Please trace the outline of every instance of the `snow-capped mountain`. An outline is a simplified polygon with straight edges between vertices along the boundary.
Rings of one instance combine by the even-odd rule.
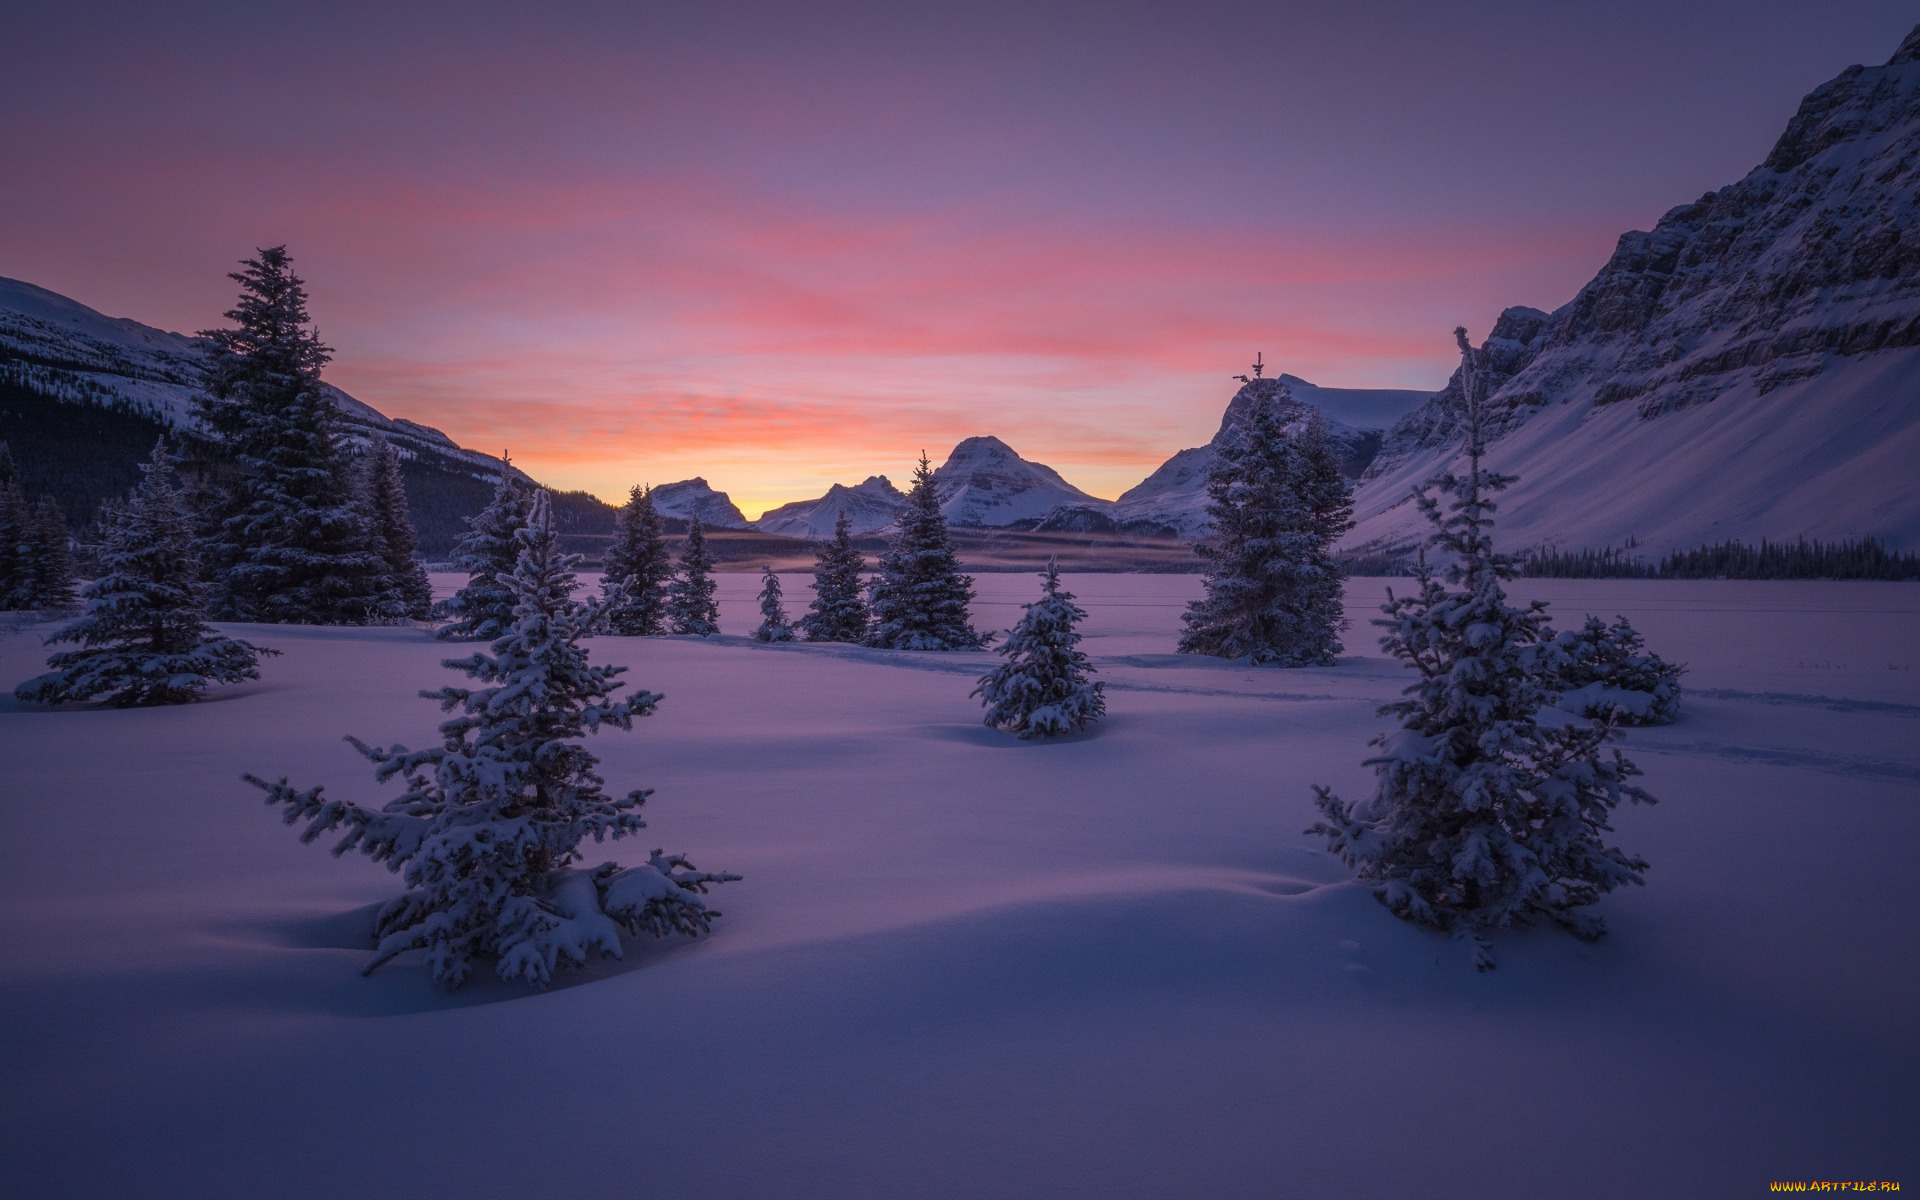
[[[1005,526],[1022,519],[1042,517],[1058,506],[1071,505],[1104,509],[1113,503],[1084,493],[1071,485],[1050,467],[1023,459],[998,437],[969,437],[958,444],[934,475],[934,488],[949,523],[958,526]]]
[[[750,525],[726,493],[714,491],[703,477],[696,477],[692,479],[654,486],[651,491],[654,506],[661,515],[683,520],[697,514],[705,528],[744,529]]]
[[[1624,234],[1608,264],[1571,302],[1551,314],[1517,307],[1502,314],[1488,338],[1495,366],[1490,467],[1521,476],[1501,500],[1500,534],[1513,547],[1553,543],[1569,549],[1620,546],[1632,538],[1649,554],[1713,541],[1877,536],[1898,549],[1920,548],[1920,495],[1912,483],[1920,445],[1920,27],[1884,67],[1852,67],[1808,96],[1765,161],[1744,179],[1667,213],[1651,231]],[[1410,545],[1424,529],[1408,493],[1458,454],[1458,375],[1444,391],[1392,428],[1358,491],[1353,548]]]
[[[190,426],[205,348],[199,339],[154,328],[129,319],[109,317],[64,296],[19,280],[0,277],[0,379],[22,384],[65,401],[126,410],[175,428]],[[389,418],[341,390],[328,385],[351,436],[377,437],[392,444],[403,460],[413,459],[440,470],[490,480],[497,477],[502,463],[492,456],[462,448],[438,430],[401,419]]]
[[[793,502],[770,510],[752,523],[752,527],[762,532],[819,540],[832,538],[839,513],[844,509],[849,515],[851,532],[857,536],[877,532],[891,525],[898,510],[907,498],[886,476],[875,475],[852,487],[835,483],[820,499]]]
[[[1203,537],[1208,527],[1206,485],[1216,449],[1225,439],[1238,435],[1247,410],[1257,397],[1265,397],[1282,413],[1290,432],[1298,432],[1317,408],[1326,419],[1328,433],[1341,458],[1344,471],[1357,478],[1368,466],[1381,444],[1385,422],[1371,426],[1351,424],[1345,417],[1368,419],[1401,416],[1431,397],[1431,392],[1322,388],[1290,375],[1249,380],[1232,397],[1212,440],[1205,446],[1181,450],[1138,485],[1121,495],[1111,514],[1120,521],[1163,524],[1190,538]]]

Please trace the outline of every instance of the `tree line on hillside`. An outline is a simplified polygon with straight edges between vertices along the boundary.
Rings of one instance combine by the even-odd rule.
[[[1585,578],[1792,580],[1862,580],[1905,581],[1920,580],[1920,554],[1891,551],[1874,537],[1827,542],[1802,538],[1790,543],[1763,540],[1756,546],[1734,540],[1666,554],[1654,563],[1632,553],[1633,548],[1573,551],[1543,550],[1526,554],[1521,561],[1521,574],[1532,577]]]

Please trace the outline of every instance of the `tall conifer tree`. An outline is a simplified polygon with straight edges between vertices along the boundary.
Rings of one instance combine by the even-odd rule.
[[[676,572],[667,588],[666,607],[669,628],[674,634],[709,636],[719,634],[715,581],[711,577],[714,561],[707,550],[701,520],[697,514],[689,516],[686,538]]]
[[[1547,918],[1588,939],[1605,932],[1601,921],[1582,911],[1618,885],[1642,883],[1647,862],[1603,843],[1611,811],[1623,800],[1651,803],[1653,797],[1627,781],[1640,771],[1617,751],[1602,754],[1615,732],[1611,723],[1537,719],[1561,688],[1542,602],[1516,609],[1503,590],[1516,565],[1492,546],[1494,495],[1514,480],[1484,468],[1485,370],[1480,356],[1459,331],[1469,467],[1465,475],[1442,474],[1416,493],[1420,509],[1433,527],[1428,546],[1448,560],[1438,575],[1421,552],[1411,594],[1388,594],[1382,646],[1418,673],[1403,699],[1380,710],[1400,720],[1400,730],[1375,738],[1376,793],[1361,804],[1344,803],[1327,788],[1315,788],[1322,819],[1313,828],[1394,914],[1469,939],[1481,969],[1493,966],[1487,934],[1496,929]],[[1428,487],[1450,497],[1445,512]]]
[[[242,286],[240,300],[226,315],[234,326],[202,333],[212,346],[199,413],[209,434],[233,464],[207,548],[215,586],[209,605],[214,615],[230,619],[311,624],[357,624],[381,618],[386,567],[372,548],[350,461],[339,435],[335,402],[319,380],[330,353],[310,327],[303,281],[295,276],[283,245],[264,249],[230,277]]]
[[[869,621],[862,578],[866,565],[864,558],[852,543],[850,517],[844,507],[837,517],[833,540],[817,550],[813,585],[814,598],[799,627],[808,640],[858,643],[865,639]]]
[[[1340,571],[1331,554],[1331,543],[1344,528],[1351,504],[1321,428],[1310,421],[1304,437],[1296,443],[1267,394],[1255,395],[1238,435],[1226,439],[1216,450],[1208,485],[1214,539],[1195,548],[1207,561],[1206,596],[1188,606],[1178,650],[1283,666],[1328,665],[1342,649],[1337,635],[1343,624]]]
[[[973,598],[972,579],[961,573],[936,491],[929,459],[923,454],[914,473],[914,483],[896,521],[895,539],[880,559],[870,595],[871,620],[865,644],[882,648],[918,650],[980,649],[992,636],[974,631],[969,622],[969,607]]]
[[[488,507],[467,520],[469,531],[456,546],[455,562],[469,574],[469,580],[446,604],[452,620],[437,631],[439,639],[454,641],[492,641],[512,627],[516,594],[508,580],[517,566],[519,533],[526,526],[532,507],[532,490],[512,470],[510,456],[502,455],[502,469]]]
[[[666,632],[666,588],[674,572],[661,518],[653,502],[650,488],[632,487],[627,504],[616,514],[614,534],[603,563],[602,588],[609,632],[625,636],[653,636]]]
[[[418,555],[418,535],[412,522],[398,456],[386,441],[376,441],[364,461],[363,496],[373,547],[384,566],[384,607],[392,618],[426,619],[432,604],[431,584]]]

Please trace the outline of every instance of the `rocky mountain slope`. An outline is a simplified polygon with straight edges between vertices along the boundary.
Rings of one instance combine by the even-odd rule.
[[[19,280],[0,277],[0,380],[20,384],[67,403],[88,403],[138,414],[171,428],[190,425],[204,348],[198,339],[103,314],[61,295]],[[377,437],[392,444],[404,460],[419,460],[439,468],[488,479],[496,478],[503,464],[496,457],[463,448],[439,430],[401,419],[389,418],[345,392],[328,385],[351,436]]]
[[[751,525],[759,531],[817,540],[831,539],[840,513],[844,510],[849,514],[851,531],[856,536],[874,533],[888,528],[907,497],[885,476],[875,475],[852,487],[834,483],[824,496],[811,500],[793,502],[767,511]]]
[[[725,492],[715,491],[702,476],[687,480],[659,485],[652,487],[652,500],[657,511],[663,516],[683,521],[690,516],[698,515],[704,527],[718,529],[748,529],[750,524]]]
[[[1493,467],[1521,476],[1502,502],[1501,531],[1510,544],[1592,548],[1636,542],[1650,553],[1713,541],[1876,536],[1903,550],[1920,546],[1920,495],[1911,484],[1920,445],[1920,28],[1883,67],[1853,67],[1807,96],[1769,156],[1744,179],[1667,213],[1651,231],[1623,234],[1611,259],[1572,301],[1551,314],[1518,307],[1501,314],[1488,338],[1495,369]],[[1392,428],[1361,484],[1351,548],[1409,545],[1422,529],[1408,494],[1458,453],[1458,375],[1446,389]]]
[[[54,495],[75,525],[83,524],[100,500],[121,494],[139,478],[137,467],[162,431],[191,426],[204,348],[198,339],[103,314],[69,298],[19,280],[0,278],[0,440],[10,440],[30,492]],[[413,516],[426,554],[444,558],[465,530],[464,519],[484,506],[502,469],[525,475],[491,455],[463,448],[439,430],[386,415],[329,384],[350,439],[388,441],[399,454]],[[584,493],[557,493],[553,500],[562,528],[577,535],[610,530],[612,510]]]

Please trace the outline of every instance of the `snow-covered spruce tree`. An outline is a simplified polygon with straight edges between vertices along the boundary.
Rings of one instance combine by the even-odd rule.
[[[763,568],[763,584],[759,599],[762,621],[755,631],[754,637],[761,642],[785,642],[794,640],[794,629],[784,609],[781,582],[769,564]]]
[[[168,475],[170,465],[163,443],[143,467],[144,477],[125,503],[115,507],[96,578],[84,588],[85,613],[49,639],[49,643],[74,643],[80,648],[54,654],[47,662],[52,671],[20,685],[14,693],[21,700],[50,704],[103,698],[116,708],[196,701],[209,684],[258,679],[257,655],[276,653],[218,634],[202,621],[203,586],[198,577],[192,521]]]
[[[377,911],[377,950],[368,973],[409,950],[424,950],[434,980],[451,989],[467,981],[477,958],[493,958],[500,978],[545,985],[559,966],[581,964],[593,953],[620,957],[620,933],[705,933],[716,915],[701,899],[708,887],[740,876],[695,870],[685,858],[655,850],[646,864],[625,869],[613,863],[579,869],[583,842],[628,837],[646,827],[640,813],[650,789],[609,796],[581,737],[606,726],[630,731],[633,719],[650,713],[661,697],[645,691],[614,699],[623,667],[591,665],[581,639],[598,619],[597,603],[571,600],[577,556],[561,555],[545,493],[533,499],[529,522],[515,534],[522,554],[506,581],[516,599],[514,625],[485,652],[445,663],[483,684],[421,693],[457,715],[441,725],[442,746],[418,751],[348,740],[374,764],[377,779],[402,778],[406,792],[378,809],[246,775],[308,840],[341,830],[334,854],[358,851],[402,874],[409,890]]]
[[[237,478],[230,478],[207,550],[215,584],[208,609],[216,618],[306,624],[359,624],[381,619],[386,567],[372,546],[350,459],[338,432],[335,402],[319,380],[329,352],[309,325],[303,281],[294,275],[284,246],[264,249],[230,277],[242,286],[238,305],[225,315],[235,326],[202,333],[212,346],[199,412],[208,433],[237,466]]]
[[[969,623],[969,607],[973,597],[972,578],[961,573],[935,489],[929,461],[923,453],[914,475],[914,483],[896,521],[894,540],[879,561],[877,574],[871,585],[869,604],[871,618],[865,644],[872,647],[913,650],[968,650],[982,648],[992,637],[975,631]]]
[[[661,520],[648,488],[633,487],[627,504],[616,514],[613,538],[603,563],[602,588],[609,632],[624,636],[653,636],[666,632],[666,587],[672,575],[672,564]]]
[[[412,522],[398,456],[387,442],[377,440],[363,463],[362,496],[374,551],[384,565],[383,609],[393,619],[426,619],[432,604],[431,586],[424,566],[418,558],[418,535]]]
[[[510,457],[503,455],[502,470],[488,506],[467,521],[469,531],[456,546],[455,563],[469,574],[469,581],[446,603],[451,620],[435,633],[439,639],[453,641],[490,641],[503,635],[513,624],[516,599],[509,577],[515,572],[519,553],[519,532],[526,527],[532,504],[532,490],[512,470]]]
[[[984,724],[1017,733],[1021,738],[1058,735],[1081,730],[1105,714],[1104,684],[1086,679],[1095,670],[1077,646],[1081,636],[1076,627],[1086,614],[1060,585],[1057,561],[1050,560],[1044,574],[1041,598],[1029,605],[998,651],[1007,660],[981,678],[972,695],[980,696],[986,708]]]
[[[1226,439],[1216,450],[1208,484],[1214,539],[1195,548],[1207,562],[1204,597],[1188,605],[1178,651],[1284,666],[1330,665],[1342,648],[1337,634],[1344,625],[1341,573],[1331,554],[1332,543],[1345,529],[1352,502],[1319,426],[1296,443],[1265,394],[1255,397],[1238,436]]]
[[[1623,615],[1611,627],[1598,616],[1589,616],[1583,628],[1562,632],[1552,639],[1551,646],[1562,692],[1558,707],[1581,716],[1608,719],[1621,726],[1672,724],[1679,716],[1683,665],[1669,663],[1645,649],[1643,640]]]
[[[27,538],[31,520],[31,510],[26,500],[12,455],[6,442],[0,440],[0,611],[28,607],[21,602],[29,589],[23,586],[28,558]]]
[[[852,544],[850,515],[843,509],[837,516],[833,540],[817,550],[813,585],[814,598],[798,626],[808,640],[859,643],[866,637],[869,619],[862,578],[866,565],[864,558]]]
[[[1615,730],[1610,723],[1538,719],[1560,689],[1541,641],[1549,635],[1542,603],[1518,609],[1508,602],[1502,583],[1514,575],[1515,563],[1492,548],[1493,494],[1513,481],[1483,468],[1485,379],[1481,362],[1459,330],[1469,470],[1429,482],[1451,497],[1446,512],[1425,486],[1416,496],[1433,529],[1428,545],[1448,560],[1440,577],[1421,552],[1411,594],[1388,596],[1382,646],[1418,672],[1404,699],[1380,710],[1399,719],[1401,728],[1374,739],[1375,795],[1352,806],[1323,787],[1315,789],[1323,820],[1312,827],[1394,914],[1471,940],[1480,969],[1492,967],[1488,931],[1545,917],[1588,939],[1604,933],[1602,921],[1581,911],[1616,886],[1642,882],[1647,863],[1603,843],[1611,812],[1623,799],[1651,803],[1652,796],[1627,782],[1639,770],[1618,752],[1602,755]]]
[[[71,540],[64,515],[54,498],[43,495],[29,508],[16,589],[16,608],[42,610],[65,607],[74,601],[74,572]]]
[[[706,547],[702,523],[697,515],[689,515],[685,543],[676,570],[667,589],[666,614],[671,633],[711,636],[719,633],[715,581],[710,577],[714,562]]]

